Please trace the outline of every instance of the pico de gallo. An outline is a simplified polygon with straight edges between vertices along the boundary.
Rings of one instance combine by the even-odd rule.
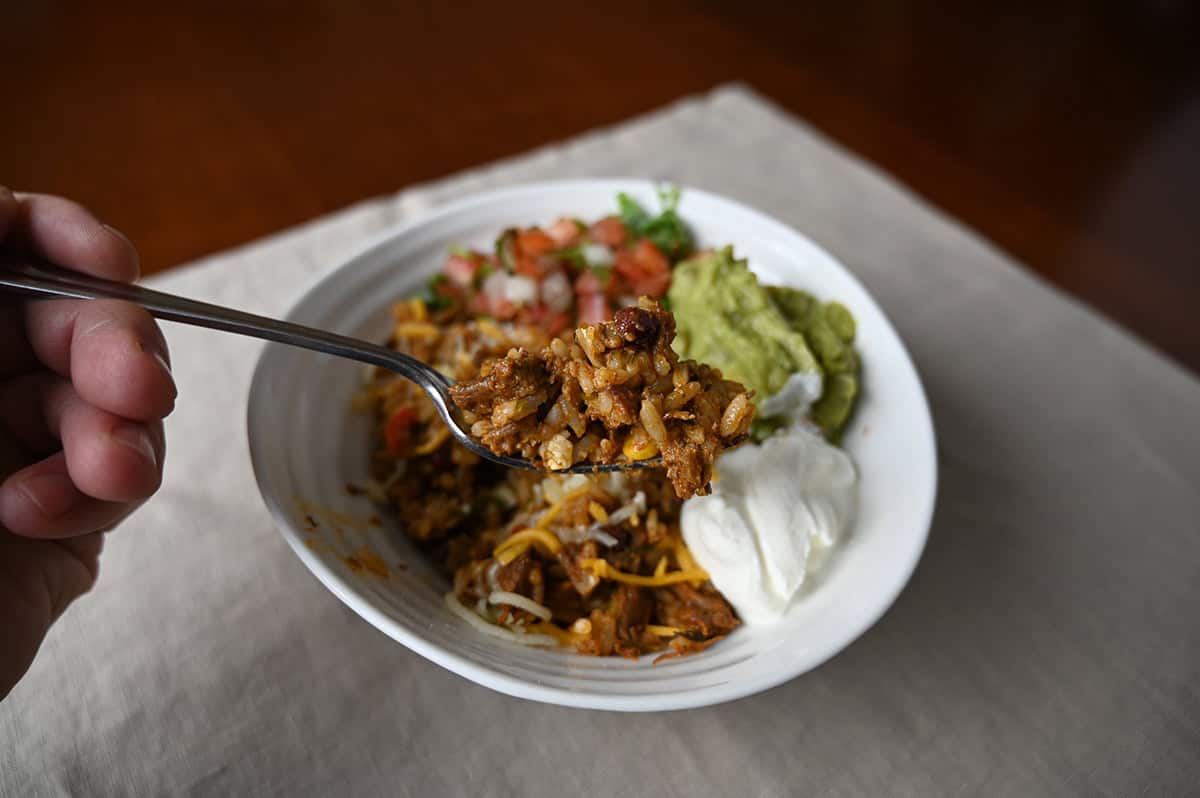
[[[469,314],[540,327],[553,336],[570,327],[611,320],[616,309],[634,305],[640,295],[663,300],[670,284],[672,264],[693,253],[693,237],[676,212],[678,190],[661,191],[662,210],[654,216],[629,195],[618,194],[618,212],[590,223],[566,216],[545,227],[507,228],[496,240],[492,252],[453,247],[440,272],[428,283],[425,299],[432,311],[452,307],[464,308]]]

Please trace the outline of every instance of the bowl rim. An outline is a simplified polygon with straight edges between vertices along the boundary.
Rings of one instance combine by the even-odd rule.
[[[268,405],[262,400],[270,357],[283,346],[269,343],[259,352],[248,393],[246,419],[250,458],[257,488],[284,540],[309,570],[336,597],[375,628],[426,659],[470,681],[514,697],[570,707],[631,712],[680,710],[714,705],[743,698],[775,687],[822,665],[863,635],[883,617],[908,585],[926,547],[935,509],[938,484],[936,435],[925,388],[907,347],[882,308],[853,272],[827,250],[796,229],[736,199],[682,184],[670,183],[685,197],[697,197],[745,215],[784,239],[798,240],[827,259],[870,302],[885,328],[899,344],[900,352],[915,381],[916,396],[930,456],[928,490],[919,507],[919,536],[909,558],[894,570],[894,583],[887,591],[877,594],[872,610],[863,614],[856,623],[844,626],[833,642],[814,655],[793,659],[789,664],[755,678],[706,686],[685,693],[613,695],[541,685],[478,663],[409,632],[405,626],[385,614],[331,568],[304,541],[281,500],[266,483],[264,425],[257,423],[256,414]],[[664,183],[641,178],[578,178],[526,182],[477,192],[439,204],[367,238],[364,243],[309,280],[283,317],[290,320],[306,299],[368,255],[415,230],[480,206],[538,194],[575,191],[640,192],[657,189]]]

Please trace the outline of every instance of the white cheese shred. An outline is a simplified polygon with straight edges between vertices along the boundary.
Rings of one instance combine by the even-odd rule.
[[[546,621],[551,619],[552,613],[549,608],[536,602],[529,598],[517,593],[500,590],[493,590],[488,597],[488,603],[494,605],[507,605],[524,610]]]
[[[444,598],[447,608],[454,614],[483,634],[522,645],[535,646],[557,646],[557,640],[549,635],[529,633],[515,633],[490,622],[464,606],[453,592],[447,592]]]

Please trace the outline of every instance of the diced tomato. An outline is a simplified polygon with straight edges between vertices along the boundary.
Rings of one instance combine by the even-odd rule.
[[[538,319],[538,315],[534,306],[523,306],[518,310],[514,319],[515,323],[519,325],[531,325],[536,323]]]
[[[614,269],[628,285],[633,293],[658,298],[664,294],[670,283],[670,274],[669,261],[653,243],[647,239],[640,239],[632,250],[622,250],[617,253]]]
[[[670,267],[668,259],[651,240],[644,238],[637,242],[633,251],[635,257],[646,271],[655,274],[668,272]]]
[[[592,241],[611,247],[618,247],[624,244],[627,238],[627,231],[620,219],[614,216],[610,216],[601,219],[591,225],[587,233]]]
[[[466,257],[459,255],[451,255],[447,260],[444,266],[444,272],[451,282],[462,287],[467,287],[471,285],[480,266],[479,259]]]
[[[489,314],[491,310],[488,297],[482,293],[477,293],[472,296],[468,305],[468,310],[474,314]]]
[[[589,268],[580,274],[575,280],[574,287],[576,294],[581,295],[602,293],[603,287],[597,276]]]
[[[537,227],[520,231],[517,236],[516,247],[518,254],[535,258],[552,250],[558,246],[552,237]]]
[[[435,281],[432,285],[432,292],[435,297],[454,302],[458,302],[462,301],[466,292],[465,288],[459,286],[452,282],[448,278]]]
[[[557,248],[569,247],[578,243],[580,236],[580,228],[573,219],[563,217],[554,222],[546,231],[554,241]]]
[[[606,297],[601,293],[581,294],[578,301],[578,319],[580,324],[594,324],[611,319],[613,314]]]
[[[490,314],[499,320],[507,320],[513,318],[519,307],[512,302],[504,298],[493,299],[490,305]]]
[[[532,278],[536,280],[541,278],[543,273],[538,258],[522,253],[517,256],[514,268],[515,273]]]
[[[385,443],[389,452],[394,456],[399,456],[410,446],[412,427],[416,420],[416,413],[413,408],[405,406],[395,411],[389,420],[385,430]]]
[[[570,317],[568,313],[564,312],[552,315],[545,321],[544,326],[549,335],[553,336],[557,335],[567,328],[570,322]]]

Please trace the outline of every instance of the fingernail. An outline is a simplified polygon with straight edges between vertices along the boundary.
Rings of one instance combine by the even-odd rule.
[[[18,482],[17,487],[40,511],[46,520],[52,520],[60,517],[72,509],[80,501],[81,495],[67,475],[59,473],[35,474]]]
[[[170,364],[163,353],[152,348],[149,352],[164,374],[170,386],[173,399],[178,397],[178,388],[174,379]]]
[[[116,228],[106,223],[101,223],[101,226],[113,236],[123,242],[134,256],[135,272],[131,281],[136,281],[140,273],[140,254],[131,240],[122,232]]]
[[[174,382],[172,369],[168,360],[164,352],[157,348],[146,344],[140,339],[135,339],[135,343],[139,351],[150,355],[167,378],[177,395],[177,389]]]
[[[116,228],[106,223],[101,223],[101,226],[114,236],[118,238],[132,247],[132,243],[128,237],[122,232]]]
[[[168,376],[172,376],[172,372],[171,367],[165,356],[161,353],[155,350],[150,350],[151,354]]]
[[[113,440],[137,453],[153,466],[157,467],[157,455],[148,431],[143,427],[135,425],[120,425],[112,430],[110,434]]]

